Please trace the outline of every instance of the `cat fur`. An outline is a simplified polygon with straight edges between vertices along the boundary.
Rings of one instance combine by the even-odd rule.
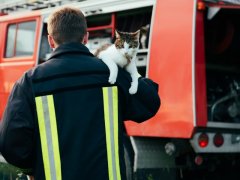
[[[132,80],[131,85],[129,91],[130,94],[134,94],[137,92],[138,86],[138,79],[140,76],[137,69],[136,64],[136,57],[138,50],[139,46],[139,42],[140,30],[137,31],[133,33],[131,33],[138,41],[138,46],[134,48],[130,48],[128,43],[124,40],[123,47],[124,48],[119,48],[116,42],[120,38],[121,34],[123,34],[127,32],[123,32],[115,31],[116,36],[116,40],[114,44],[108,45],[107,45],[100,50],[96,51],[95,55],[103,61],[108,67],[110,71],[110,74],[108,82],[113,85],[116,81],[118,73],[118,66],[125,69],[126,71],[130,73]]]

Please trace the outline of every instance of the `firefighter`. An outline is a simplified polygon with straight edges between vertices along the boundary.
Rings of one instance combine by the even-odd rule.
[[[10,95],[4,115],[0,131],[0,150],[4,158],[11,164],[20,168],[26,173],[32,174],[36,180],[41,180],[45,179],[50,180],[108,180],[126,180],[123,145],[123,140],[124,120],[133,120],[140,123],[154,116],[160,107],[160,99],[158,95],[158,85],[149,79],[140,77],[138,91],[135,95],[130,95],[128,91],[131,82],[131,78],[125,70],[119,69],[117,81],[114,85],[108,83],[109,70],[103,62],[92,55],[86,47],[88,37],[86,20],[81,11],[72,7],[65,7],[57,10],[50,15],[48,23],[48,39],[51,48],[55,49],[49,59],[49,60],[26,72],[16,83]]]

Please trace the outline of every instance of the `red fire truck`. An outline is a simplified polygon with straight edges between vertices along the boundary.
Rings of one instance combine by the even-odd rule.
[[[104,43],[112,41],[115,29],[122,31],[135,31],[142,28],[141,45],[138,54],[137,64],[139,73],[156,81],[160,87],[159,92],[162,101],[162,105],[159,111],[154,117],[143,123],[139,124],[129,121],[125,122],[127,136],[126,145],[126,162],[129,179],[134,175],[135,179],[204,179],[221,177],[230,179],[240,175],[236,173],[240,167],[240,54],[240,0],[105,0],[99,1],[87,0],[80,2],[74,2],[73,6],[81,8],[87,18],[90,39],[87,45],[92,52]],[[48,14],[54,9],[45,7],[64,5],[68,1],[55,1],[36,1],[1,6],[0,30],[0,120],[14,82],[27,70],[45,61],[51,52],[46,41],[47,31],[46,32]]]

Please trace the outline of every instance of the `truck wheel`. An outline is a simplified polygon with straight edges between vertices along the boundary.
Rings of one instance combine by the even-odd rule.
[[[126,173],[127,179],[128,180],[133,180],[133,168],[130,161],[129,153],[128,153],[126,148],[124,148],[125,155],[124,159],[125,158]]]
[[[124,157],[125,161],[126,171],[127,180],[134,180],[133,175],[133,159],[134,155],[132,147],[130,142],[129,137],[125,136],[124,139]]]

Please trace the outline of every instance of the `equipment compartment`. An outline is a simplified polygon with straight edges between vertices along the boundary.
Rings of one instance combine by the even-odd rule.
[[[207,92],[208,120],[213,122],[240,123],[240,22],[239,24],[240,13],[239,9],[225,9],[220,9],[216,15],[209,19],[208,19],[206,15],[205,22],[205,34],[206,70]]]
[[[99,47],[105,44],[115,42],[115,30],[129,32],[134,32],[138,30],[141,30],[139,53],[138,51],[136,63],[138,67],[139,72],[142,76],[146,76],[146,70],[148,55],[148,48],[150,28],[152,12],[152,5],[147,7],[139,8],[122,11],[96,15],[91,16],[87,16],[88,29],[89,33],[89,41],[87,46],[93,54]]]

